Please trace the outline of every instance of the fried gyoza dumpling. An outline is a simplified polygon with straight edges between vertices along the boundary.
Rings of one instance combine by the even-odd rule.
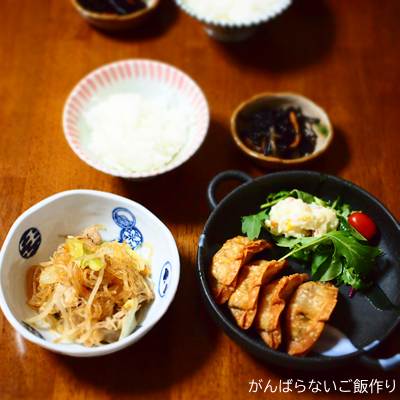
[[[257,310],[258,297],[259,295],[261,285],[268,282],[286,266],[286,261],[279,262],[274,260],[270,261],[260,260],[248,264],[242,267],[239,273],[237,287],[229,299],[228,305],[239,326],[244,329],[249,329],[254,320]]]
[[[304,355],[309,351],[319,338],[325,326],[325,322],[328,321],[337,303],[338,289],[329,283],[314,282],[310,281],[299,286],[291,298],[286,315],[287,353],[294,356],[300,356]]]
[[[266,249],[271,247],[270,243],[264,240],[256,240],[254,241],[242,236],[237,236],[227,241],[217,253],[213,257],[211,268],[211,286],[214,297],[217,303],[222,304],[226,302],[236,288],[238,274],[241,267],[249,261],[253,255]]]
[[[277,349],[280,345],[282,341],[281,321],[281,315],[284,310],[287,301],[299,285],[309,279],[308,274],[300,274],[298,273],[287,276],[285,276],[278,280],[272,282],[262,289],[258,306],[258,310],[255,322],[257,331],[259,332],[264,342],[272,349]]]

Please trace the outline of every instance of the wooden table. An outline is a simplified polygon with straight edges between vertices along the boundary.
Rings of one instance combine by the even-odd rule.
[[[180,250],[182,265],[182,277],[175,301],[163,320],[139,343],[117,354],[97,359],[74,359],[53,354],[27,342],[17,335],[0,312],[0,398],[70,399],[109,398],[189,399],[296,398],[297,394],[249,394],[249,381],[263,379],[263,383],[278,384],[280,379],[343,379],[368,378],[391,379],[397,375],[373,372],[354,367],[325,374],[302,374],[261,364],[238,347],[215,326],[202,305],[195,278],[195,257],[198,237],[208,216],[205,194],[208,181],[218,172],[232,168],[258,175],[264,173],[239,154],[229,137],[229,117],[238,103],[258,92],[289,90],[309,96],[325,108],[333,121],[337,135],[331,151],[311,168],[335,174],[354,181],[381,199],[396,216],[400,217],[399,153],[400,59],[399,47],[400,33],[400,1],[361,0],[343,1],[299,0],[281,17],[270,23],[252,40],[244,44],[224,45],[208,38],[198,23],[182,13],[170,2],[165,0],[158,13],[143,30],[123,37],[108,36],[89,27],[77,14],[67,0],[30,1],[2,0],[0,6],[0,189],[2,199],[0,206],[1,241],[20,212],[44,198],[59,191],[77,188],[91,188],[117,193],[140,202],[161,218],[173,232]],[[188,163],[173,173],[148,182],[134,183],[104,175],[81,162],[72,152],[65,141],[60,123],[63,104],[69,92],[78,80],[94,68],[115,60],[135,57],[158,59],[177,66],[193,77],[206,92],[212,112],[212,121],[207,140],[199,153]],[[399,350],[395,335],[388,342],[382,353],[387,356]],[[332,392],[323,396],[334,399],[347,395]],[[400,398],[393,394],[382,394],[380,398]],[[312,394],[307,391],[301,396],[312,399]]]

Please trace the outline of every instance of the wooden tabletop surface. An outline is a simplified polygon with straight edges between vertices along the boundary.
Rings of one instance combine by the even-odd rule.
[[[67,0],[49,0],[38,2],[30,0],[1,0],[0,7],[0,237],[3,241],[11,225],[21,212],[49,195],[68,189],[87,188],[113,192],[138,201],[151,210],[165,222],[175,236],[181,256],[181,281],[175,301],[162,321],[139,343],[117,354],[97,359],[75,359],[54,354],[21,339],[0,312],[0,399],[107,399],[111,398],[188,399],[297,398],[297,393],[249,393],[251,379],[277,385],[281,379],[321,380],[392,379],[397,375],[365,370],[355,365],[328,373],[300,373],[263,364],[249,356],[214,325],[202,304],[195,277],[195,258],[198,237],[209,214],[205,197],[207,183],[217,173],[226,169],[241,169],[255,176],[264,174],[236,150],[229,136],[229,119],[234,107],[247,98],[262,91],[294,91],[308,96],[326,109],[334,125],[336,137],[330,152],[310,168],[331,173],[353,181],[375,195],[400,219],[399,153],[400,63],[400,1],[357,0],[347,1],[299,0],[283,15],[270,23],[253,39],[246,43],[225,45],[210,39],[199,24],[181,12],[168,0],[163,1],[158,13],[142,30],[123,36],[109,36],[93,29],[82,20]],[[71,89],[86,73],[103,64],[126,58],[150,58],[173,64],[193,77],[204,90],[211,108],[212,121],[205,144],[194,158],[178,170],[154,180],[136,183],[108,176],[89,167],[76,157],[66,143],[60,122],[64,102]],[[380,354],[388,356],[399,350],[395,332]],[[332,391],[328,394],[319,394],[330,399],[355,396]],[[390,395],[387,390],[379,398],[398,398],[398,390]],[[311,399],[313,395],[308,389],[301,396]]]

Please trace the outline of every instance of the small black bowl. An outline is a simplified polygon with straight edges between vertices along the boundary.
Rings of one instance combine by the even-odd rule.
[[[235,341],[256,357],[268,362],[281,366],[305,370],[313,370],[333,368],[356,360],[365,365],[387,369],[391,369],[400,365],[400,354],[385,360],[376,360],[367,354],[373,350],[393,331],[400,322],[400,315],[398,309],[393,309],[382,303],[378,308],[364,295],[358,292],[352,299],[348,295],[349,288],[341,287],[338,303],[329,323],[343,332],[357,349],[350,353],[334,357],[312,353],[305,357],[293,357],[281,351],[269,349],[252,329],[245,331],[238,327],[226,306],[216,304],[210,290],[207,274],[212,257],[227,239],[241,234],[241,216],[256,213],[269,193],[297,188],[328,200],[335,200],[338,196],[355,210],[362,210],[372,218],[379,228],[379,237],[376,244],[382,249],[384,254],[377,259],[375,287],[379,287],[393,303],[398,305],[400,301],[400,225],[385,207],[373,196],[354,184],[340,178],[311,171],[292,171],[272,173],[254,180],[241,171],[226,171],[216,176],[209,184],[208,195],[210,206],[213,210],[200,237],[197,258],[197,273],[205,303],[211,315],[220,327]],[[221,182],[234,179],[244,183],[233,191],[218,204],[215,199],[215,191]]]

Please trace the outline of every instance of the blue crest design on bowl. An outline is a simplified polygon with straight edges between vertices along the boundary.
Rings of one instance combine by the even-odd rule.
[[[114,209],[112,213],[112,217],[114,221],[119,227],[124,228],[134,227],[136,224],[136,219],[132,212],[129,210],[125,208],[121,207],[118,207]]]
[[[120,243],[124,242],[128,243],[132,249],[134,249],[141,245],[143,242],[143,237],[140,231],[136,228],[125,228],[121,230],[119,241],[122,242]]]
[[[45,339],[41,333],[30,325],[23,321],[21,321],[21,324],[31,333],[41,339],[45,340]]]
[[[143,243],[143,236],[139,229],[136,226],[136,219],[132,212],[126,208],[122,207],[116,207],[112,213],[112,217],[114,221],[121,229],[120,233],[119,242],[126,242],[133,250],[139,246]]]
[[[159,295],[162,297],[164,297],[168,289],[170,280],[171,278],[172,267],[171,263],[168,261],[164,263],[164,264],[160,274],[158,289]]]
[[[40,246],[41,242],[41,234],[39,230],[35,227],[31,227],[24,232],[21,237],[19,243],[19,252],[22,257],[26,259],[30,258],[35,255]]]

